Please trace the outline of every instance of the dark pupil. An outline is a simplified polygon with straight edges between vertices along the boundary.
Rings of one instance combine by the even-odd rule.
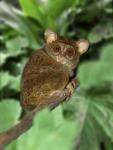
[[[68,49],[67,51],[67,55],[71,57],[72,56],[74,55],[74,51],[72,49]]]
[[[58,45],[54,47],[54,50],[57,54],[60,50],[60,45],[59,47]]]

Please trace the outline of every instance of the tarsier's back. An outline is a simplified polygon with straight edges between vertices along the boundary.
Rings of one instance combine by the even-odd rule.
[[[70,81],[70,77],[74,76],[73,75],[73,70],[77,65],[79,60],[80,54],[81,54],[87,50],[88,46],[88,45],[87,41],[83,40],[78,42],[60,39],[56,33],[50,30],[46,30],[45,35],[46,43],[43,49],[37,50],[29,60],[24,69],[22,77],[21,90],[21,92],[22,104],[25,109],[31,110],[33,109],[38,105],[42,104],[46,106],[47,104],[53,102],[51,101],[55,101],[55,98],[56,94],[60,94],[64,89],[68,87]],[[54,97],[54,99],[50,100],[52,99],[49,97]]]

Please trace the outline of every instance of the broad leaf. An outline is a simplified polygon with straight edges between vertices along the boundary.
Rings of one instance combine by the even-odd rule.
[[[112,37],[113,37],[113,26],[112,28],[113,22],[110,21],[112,20],[106,20],[106,22],[100,23],[95,26],[90,32],[88,36],[88,38],[91,43],[95,43],[99,42],[104,39],[108,39]]]
[[[4,99],[4,100],[0,102],[0,132],[2,132],[8,129],[13,126],[17,123],[21,112],[21,108],[19,104],[20,103],[15,100],[11,99]]]
[[[10,40],[6,41],[6,45],[9,55],[13,54],[11,55],[17,55],[18,53],[22,53],[21,48],[29,47],[28,46],[28,42],[26,38],[17,37],[15,38],[14,38]]]
[[[42,7],[37,3],[39,2],[35,0],[29,1],[29,4],[27,0],[19,0],[21,6],[23,11],[25,14],[26,15],[33,18],[38,20],[41,25],[44,26],[44,21],[46,18],[44,16]]]
[[[37,29],[28,19],[23,16],[22,12],[13,7],[9,4],[8,4],[5,2],[0,2],[0,19],[4,21],[6,25],[7,24],[8,25],[19,32],[20,33],[24,35],[25,35],[29,42],[29,45],[33,48],[37,48],[38,46],[37,40],[37,36],[36,32],[38,31],[38,27]]]
[[[38,114],[35,118],[34,125],[28,132],[23,135],[17,140],[15,145],[18,150],[23,150],[25,149],[30,150],[34,149],[41,150],[50,150],[48,149],[57,150],[69,150],[72,148],[73,142],[74,137],[77,125],[76,122],[67,121],[64,119],[62,117],[62,113],[55,110],[53,111],[57,111],[58,118],[57,116],[56,118],[56,113],[54,112],[49,112],[48,110],[44,110]],[[59,117],[63,119],[61,119],[60,123],[58,123],[59,121]],[[37,139],[38,137],[38,141]]]
[[[65,0],[53,0],[55,1],[51,0],[42,1],[38,0],[33,0],[28,3],[28,1],[26,0],[20,0],[20,4],[23,10],[26,15],[31,17],[35,19],[45,28],[51,27],[52,28],[57,28],[57,20],[58,18],[63,12],[71,7],[75,7],[78,3],[78,1],[74,0],[72,0],[65,2]],[[50,12],[55,12],[53,13]]]
[[[112,41],[109,45],[109,43],[104,46],[103,45],[101,57],[102,61],[106,62],[113,63],[113,50],[112,52],[113,48],[113,43]]]
[[[10,81],[9,80],[10,76],[9,78],[9,73],[7,72],[1,72],[0,75],[0,89],[1,89],[7,85],[8,85]],[[4,81],[4,79],[5,79],[5,80]]]
[[[85,63],[84,64],[80,66],[79,71],[79,75],[81,86],[82,87],[87,87],[87,88],[91,86],[100,85],[105,82],[108,81],[109,81],[113,82],[113,71],[112,67],[113,68],[112,64],[113,58],[113,54],[111,53],[111,49],[113,49],[113,45],[111,44],[106,45],[108,46],[103,47],[100,49],[102,52],[101,59],[97,61],[93,61]]]
[[[0,75],[0,89],[1,89],[7,86],[8,87],[11,89],[13,89],[17,91],[20,91],[20,76],[13,76],[11,75],[7,72],[1,72]]]
[[[77,92],[72,96],[71,101],[72,105],[74,105],[75,112],[76,122],[78,119],[79,125],[78,132],[76,137],[75,140],[75,148],[78,149],[78,146],[80,150],[100,150],[100,141],[104,140],[104,136],[105,137],[109,138],[109,140],[113,141],[113,133],[112,135],[113,127],[113,104],[112,100],[113,96],[113,93],[106,94],[102,93],[100,96],[98,92],[98,94],[90,96],[92,94],[83,94],[83,92]],[[71,107],[68,105],[67,103],[68,107]]]

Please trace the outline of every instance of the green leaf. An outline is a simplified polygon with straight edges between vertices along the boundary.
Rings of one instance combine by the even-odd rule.
[[[111,81],[112,83],[113,79],[113,66],[112,68],[113,54],[111,52],[111,48],[112,50],[113,46],[111,43],[109,44],[104,47],[104,46],[100,49],[102,52],[101,59],[97,61],[93,61],[85,63],[81,65],[78,72],[79,72],[78,75],[80,79],[80,83],[81,87],[91,88],[89,87],[93,86],[100,85],[106,82],[107,81]]]
[[[17,91],[20,91],[20,84],[21,76],[20,75],[18,76],[13,77],[13,75],[10,80],[9,88]]]
[[[113,22],[109,21],[111,20],[106,20],[106,23],[105,21],[102,23],[96,24],[96,26],[92,29],[88,35],[88,40],[89,38],[90,43],[95,43],[99,42],[104,39],[108,39],[112,37],[113,37],[113,30],[112,26]]]
[[[79,144],[80,146],[80,150],[100,150],[99,141],[97,136],[97,132],[94,123],[93,125],[93,121],[89,118],[87,119],[86,120],[84,124],[84,126],[81,133],[80,138]]]
[[[63,111],[61,105],[59,106],[55,109],[52,111],[52,113],[54,117],[54,121],[56,126],[60,126],[60,125],[64,120]]]
[[[109,139],[106,139],[105,144],[106,149],[108,150],[112,150],[113,148],[113,142],[109,141]]]
[[[97,75],[97,70],[100,70],[100,64],[99,64],[96,62],[88,62],[90,63],[85,63],[80,66],[79,69],[78,74],[80,81],[80,86],[82,87],[86,87],[87,88],[96,84],[97,82],[98,84],[97,80],[98,76]]]
[[[103,45],[101,57],[102,61],[106,62],[113,63],[113,51],[112,53],[113,47],[113,42],[111,43],[109,43],[104,46]]]
[[[5,62],[7,58],[7,54],[6,54],[2,52],[0,52],[0,66],[2,66]]]
[[[16,142],[16,148],[19,150],[23,150],[25,149],[30,150],[34,149],[41,150],[47,150],[51,149],[54,150],[69,150],[72,148],[73,142],[74,137],[76,129],[77,126],[75,122],[71,122],[64,119],[61,119],[60,123],[56,123],[60,120],[57,118],[61,118],[63,117],[59,115],[62,113],[56,110],[53,112],[51,112],[46,109],[45,109],[35,116],[34,124],[32,128],[26,133],[21,136]],[[55,116],[58,115],[60,117],[58,117]],[[37,139],[38,137],[38,141]],[[58,109],[59,111],[59,108]]]
[[[6,56],[5,59],[10,57],[14,57],[20,55],[20,54],[24,54],[26,52],[21,48],[27,47],[28,46],[28,42],[25,38],[17,37],[10,40],[7,40],[6,43],[6,48],[8,49],[2,52],[1,53],[2,57],[4,54]]]
[[[7,24],[8,25],[20,33],[20,34],[25,35],[29,42],[30,47],[35,48],[35,49],[39,46],[37,41],[37,37],[38,27],[37,28],[26,18],[24,17],[26,16],[23,16],[22,12],[17,9],[13,7],[9,4],[5,2],[1,1],[3,2],[0,2],[0,19],[4,21],[6,25]]]
[[[21,0],[19,1],[22,8],[22,9],[26,15],[31,17],[37,20],[45,29],[48,28],[57,28],[57,20],[60,15],[66,10],[70,9],[71,7],[75,7],[78,3],[78,1],[76,0],[72,0],[65,2],[65,0],[53,0],[55,1],[51,0],[41,1],[40,0],[36,1],[36,0],[29,1],[29,4],[27,0]],[[53,12],[55,13],[50,13]]]
[[[93,101],[93,106],[94,106],[92,110],[91,111],[92,115],[97,122],[97,123],[101,128],[105,134],[106,135],[111,139],[112,142],[113,140],[113,135],[112,133],[113,129],[111,125],[110,124],[109,119],[109,115],[108,115],[109,113],[112,114],[113,117],[113,111],[110,110],[109,107],[108,107],[105,105],[103,105],[102,101],[104,101],[104,98],[102,99],[99,98],[98,96],[97,100],[94,99],[96,98],[91,98],[95,101]],[[101,100],[101,103],[99,105],[98,101],[99,101]],[[98,102],[95,102],[96,100]],[[109,98],[109,95],[108,96]],[[112,101],[112,98],[111,99]]]
[[[38,3],[38,1],[34,0],[28,2],[27,0],[19,0],[19,2],[21,6],[23,11],[24,11],[25,15],[26,15],[33,18],[38,20],[41,25],[44,26],[43,22],[44,24],[44,22],[43,18],[44,20],[43,11],[41,7]]]
[[[70,101],[74,101],[71,103],[75,106],[74,110],[75,108],[75,118],[79,125],[78,124],[78,129],[75,135],[75,148],[78,149],[78,146],[80,150],[99,150],[99,141],[97,137],[97,129],[94,124],[94,123],[90,114],[91,108],[92,110],[92,105],[90,100],[82,93],[77,93],[75,92],[72,97]]]
[[[20,76],[13,76],[11,75],[7,72],[1,72],[0,75],[0,89],[1,89],[7,86],[8,87],[11,89],[13,89],[17,91],[20,91]]]
[[[67,10],[72,7],[75,7],[78,3],[78,1],[77,0],[73,0],[67,1],[65,4],[65,0],[59,1],[61,0],[57,0],[51,1],[53,0],[48,0],[44,2],[42,2],[44,7],[46,11],[47,12],[49,13],[47,14],[54,18],[58,17],[60,15],[66,10]],[[52,15],[51,12],[54,12]]]
[[[48,128],[46,129],[51,131],[53,128],[54,130],[55,125],[54,118],[52,114],[50,113],[52,112],[50,112],[46,109],[40,113],[35,117],[34,122],[34,123],[39,125],[37,126],[40,128]]]
[[[21,112],[21,108],[19,102],[15,101],[17,100],[9,99],[4,99],[4,100],[0,102],[0,132],[2,132],[8,129],[14,125],[18,122],[18,118],[19,118]]]
[[[9,74],[8,72],[1,72],[0,75],[0,89],[1,89],[7,85],[9,84],[9,77],[10,79]],[[4,79],[5,79],[5,80],[4,81]]]
[[[8,51],[10,54],[8,55],[14,54],[12,55],[17,55],[18,53],[22,53],[21,48],[29,47],[28,46],[28,42],[26,38],[17,37],[15,38],[14,38],[10,40],[6,41],[6,46],[8,50]]]
[[[78,149],[78,146],[80,150],[100,150],[100,141],[104,140],[104,138],[109,138],[110,141],[113,141],[113,137],[112,133],[113,129],[113,100],[112,102],[113,97],[113,93],[108,93],[102,92],[104,93],[99,94],[99,92],[95,93],[95,95],[91,95],[91,92],[90,92],[86,94],[81,88],[81,92],[79,88],[79,91],[74,93],[71,99],[69,104],[67,102],[67,107],[70,107],[70,103],[75,107],[71,107],[74,111],[76,121],[79,122],[79,127],[75,135],[75,145],[76,149]]]

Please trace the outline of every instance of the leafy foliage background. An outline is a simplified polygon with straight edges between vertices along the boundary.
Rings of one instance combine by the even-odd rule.
[[[52,112],[46,109],[34,118],[34,125],[30,130],[8,146],[7,145],[6,150],[25,150],[23,149],[32,150],[71,150],[71,149],[78,150],[113,150],[113,15],[112,0],[102,0],[98,1],[94,0],[91,1],[87,0],[72,0],[68,1],[62,0],[32,0],[28,2],[28,0],[18,0],[14,8],[13,3],[7,3],[3,1],[0,2],[0,65],[1,69],[0,76],[0,133],[11,127],[21,119],[22,113],[22,109],[19,103],[20,97],[20,85],[21,75],[24,65],[35,50],[43,46],[43,33],[46,28],[51,28],[68,38],[77,39],[84,38],[88,39],[90,43],[90,47],[88,51],[81,59],[77,72],[80,82],[80,87],[75,92],[71,98],[70,101],[61,105]]]

